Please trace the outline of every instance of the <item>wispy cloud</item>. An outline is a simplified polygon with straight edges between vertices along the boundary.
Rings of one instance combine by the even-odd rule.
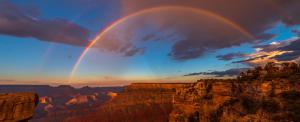
[[[231,53],[223,55],[219,55],[216,57],[220,60],[228,61],[236,58],[242,58],[246,57],[246,54],[245,54],[238,52],[236,53]]]
[[[202,72],[190,73],[183,76],[190,76],[205,75],[212,75],[217,77],[232,76],[236,76],[240,74],[238,73],[240,73],[249,69],[250,68],[233,68],[235,69],[231,69],[223,71],[218,71],[206,72]]]

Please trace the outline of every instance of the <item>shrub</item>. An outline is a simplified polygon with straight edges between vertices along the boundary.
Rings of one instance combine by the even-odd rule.
[[[277,112],[280,108],[279,105],[275,100],[271,99],[269,100],[262,100],[261,103],[261,107],[264,111],[269,113],[273,113]]]
[[[300,92],[296,91],[289,91],[281,93],[281,97],[287,100],[298,100],[300,97]]]
[[[244,110],[248,111],[246,112],[252,114],[256,113],[257,109],[257,105],[255,100],[252,99],[245,96],[246,97],[242,97],[241,100],[242,108],[243,106]]]

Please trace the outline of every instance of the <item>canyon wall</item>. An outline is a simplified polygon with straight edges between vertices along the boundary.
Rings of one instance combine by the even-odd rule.
[[[98,111],[91,113],[86,116],[76,117],[67,120],[73,122],[89,121],[106,122],[119,122],[123,121],[132,122],[164,122],[169,121],[169,115],[173,108],[173,104],[175,96],[176,90],[183,88],[187,85],[191,84],[177,83],[133,83],[132,85],[126,86],[124,92],[118,94],[113,95],[111,99],[105,103],[102,107],[98,109]]]
[[[10,94],[0,94],[0,121],[6,122],[25,121],[26,121],[32,118],[33,116],[33,114],[38,103],[38,97],[36,94],[32,93],[12,93]]]
[[[66,120],[72,122],[92,121],[105,122],[118,122],[122,121],[133,122],[137,121],[142,122],[201,122],[247,122],[251,121],[255,122],[292,121],[300,120],[300,84],[296,82],[289,82],[288,80],[280,79],[269,81],[261,81],[241,82],[235,79],[222,80],[214,79],[210,79],[208,80],[200,80],[194,83],[176,83],[164,84],[154,83],[135,83],[125,87],[124,92],[112,95],[111,99],[107,101],[104,105],[95,111],[84,116],[75,117]]]
[[[87,114],[95,112],[98,108],[104,104],[104,102],[110,99],[110,95],[106,95],[111,92],[118,93],[123,91],[123,87],[89,87],[75,88],[71,86],[65,85],[58,86],[40,85],[0,85],[0,93],[12,94],[16,93],[25,92],[29,92],[38,94],[39,98],[39,103],[35,109],[33,114],[33,118],[29,120],[32,122],[60,122],[65,120],[71,117],[77,116],[81,116],[87,113]],[[14,109],[8,108],[12,110]],[[2,113],[0,110],[0,114]]]
[[[269,81],[241,81],[234,79],[222,80],[212,79],[200,80],[194,83],[134,83],[125,87],[123,92],[107,92],[108,99],[99,106],[95,106],[91,109],[81,109],[78,111],[68,110],[68,112],[75,112],[77,116],[67,113],[68,117],[65,116],[58,119],[60,114],[50,115],[59,121],[80,122],[86,121],[109,122],[118,122],[122,121],[133,122],[137,121],[142,122],[197,122],[201,121],[206,122],[233,122],[237,121],[241,122],[256,121],[264,122],[283,121],[295,121],[300,120],[300,82],[291,82],[285,79],[276,79]],[[35,94],[26,93],[22,94],[6,94],[0,95],[0,121],[27,120],[33,116],[31,112],[35,109],[37,98]],[[51,111],[54,106],[47,106],[53,101],[52,97],[40,97],[41,105],[48,105],[43,108]],[[75,95],[71,100],[83,97],[85,100],[85,96],[80,95]],[[52,119],[46,118],[38,121],[47,121]],[[9,114],[7,113],[18,112],[15,114]],[[92,97],[88,99],[93,100]]]
[[[262,122],[285,121],[295,121],[300,120],[300,90],[299,83],[292,83],[283,79],[276,79],[278,80],[265,81],[239,82],[235,80],[200,80],[189,87],[183,88],[176,92],[175,101],[173,105],[173,109],[169,117],[169,121],[176,122],[200,122],[198,121],[211,122],[219,121],[226,122],[232,122],[236,121],[241,122],[258,121]]]

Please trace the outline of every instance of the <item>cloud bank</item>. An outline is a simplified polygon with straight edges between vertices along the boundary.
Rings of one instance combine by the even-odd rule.
[[[28,11],[7,1],[0,1],[0,34],[13,36],[20,37],[29,37],[38,39],[42,41],[61,43],[78,46],[85,46],[88,44],[89,32],[86,28],[80,26],[67,20],[62,19],[58,19],[48,20],[40,18],[32,13],[39,13],[37,10],[33,11]]]
[[[122,2],[124,10],[124,15],[128,15],[135,12],[155,7],[170,6],[180,6],[196,8],[214,13],[219,16],[221,16],[235,23],[250,33],[254,38],[249,38],[233,29],[233,28],[221,22],[202,14],[197,17],[192,12],[188,12],[184,10],[169,10],[152,13],[141,16],[145,19],[136,20],[132,20],[132,27],[126,32],[135,33],[129,31],[138,31],[133,28],[141,28],[150,23],[154,24],[158,28],[155,32],[145,35],[144,34],[144,39],[150,40],[155,37],[155,40],[162,40],[160,41],[168,40],[156,33],[162,33],[166,30],[172,29],[183,38],[172,40],[172,45],[171,50],[168,55],[173,59],[183,61],[198,58],[209,52],[224,48],[228,48],[234,46],[238,46],[244,43],[250,43],[255,44],[273,37],[275,35],[266,34],[265,31],[273,27],[280,22],[281,22],[288,26],[291,26],[300,24],[300,1],[294,0],[286,1],[288,0],[233,0],[229,2],[226,0],[162,0],[158,1],[148,0],[124,0]],[[116,48],[116,53],[125,53]],[[226,60],[230,60],[231,56],[222,58]],[[143,38],[135,40],[143,41]],[[126,40],[130,42],[134,40]]]
[[[270,44],[264,45],[259,45],[255,46],[255,47],[257,51],[251,54],[244,54],[244,58],[246,58],[246,59],[238,61],[234,61],[233,63],[243,63],[251,66],[262,65],[268,62],[275,62],[292,61],[299,62],[300,52],[300,38],[298,37],[294,37],[280,42],[275,42]]]
[[[251,39],[236,28],[223,21],[217,19],[209,15],[192,12],[186,9],[169,9],[153,12],[149,12],[140,16],[130,19],[114,28],[101,39],[106,41],[100,41],[95,46],[103,50],[121,54],[128,57],[143,53],[148,46],[141,46],[140,42],[159,41],[170,41],[171,49],[167,55],[172,59],[179,61],[183,61],[198,58],[206,54],[219,49],[228,48],[246,43],[255,44],[259,43],[263,40],[268,40],[275,35],[266,34],[265,31],[273,27],[280,22],[288,26],[300,25],[300,0],[231,0],[229,3],[228,0],[162,0],[158,1],[148,0],[123,0],[121,3],[123,10],[123,15],[126,16],[139,11],[157,7],[170,6],[178,6],[188,8],[192,8],[210,12],[218,16],[222,17],[235,24],[252,35]],[[46,20],[37,16],[40,12],[36,11],[26,11],[22,8],[5,1],[0,2],[0,34],[21,37],[30,37],[45,41],[61,43],[79,46],[86,46],[88,42],[89,32],[86,28],[80,26],[67,20],[59,19]],[[278,60],[287,60],[296,58],[299,53],[298,50],[294,50],[271,59]],[[244,54],[233,53],[216,57],[221,60],[231,60],[235,58],[244,58]],[[258,58],[259,59],[269,54],[263,54],[259,56],[251,56],[252,59]],[[152,32],[140,34],[146,30],[150,30]],[[264,52],[269,52],[265,47]],[[281,51],[289,51],[282,48]],[[285,58],[281,56],[291,57]]]
[[[245,71],[249,69],[250,68],[236,68],[227,70],[223,71],[220,71],[206,72],[190,73],[183,76],[190,76],[205,75],[213,75],[217,77],[232,76],[236,76],[240,74],[240,73]]]
[[[244,58],[245,56],[245,54],[238,52],[236,53],[231,53],[223,55],[219,55],[218,54],[217,59],[227,61],[237,58]]]

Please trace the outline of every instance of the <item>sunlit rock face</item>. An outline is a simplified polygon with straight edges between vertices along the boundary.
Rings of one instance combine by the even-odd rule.
[[[88,96],[86,95],[79,95],[81,94],[75,96],[67,102],[66,101],[66,105],[70,105],[79,104],[87,103],[88,101]]]
[[[299,113],[300,105],[300,94],[299,83],[295,83],[282,79],[276,79],[278,80],[265,81],[239,82],[235,80],[200,80],[188,87],[183,88],[177,91],[172,111],[169,117],[169,121],[176,122],[174,121],[184,122],[191,121],[195,122],[202,121],[206,122],[215,121],[229,122],[238,121],[244,122],[253,121],[260,121],[264,122],[277,121],[294,121],[300,119]]]
[[[172,110],[176,90],[184,87],[190,84],[186,83],[133,83],[132,85],[126,86],[124,92],[116,94],[112,92],[108,93],[108,96],[112,96],[110,97],[114,98],[108,101],[101,107],[96,111],[92,112],[85,116],[80,116],[69,119],[67,120],[71,122],[90,121],[113,122],[119,122],[123,121],[132,122],[150,122],[148,121],[157,122],[166,122],[169,118],[169,114]]]
[[[111,98],[111,99],[115,98],[118,94],[119,93],[112,92],[108,92],[107,95],[108,96],[112,97]]]
[[[91,102],[97,101],[98,93],[96,93],[89,95],[85,95],[77,94],[75,95],[69,100],[64,104],[68,105],[72,105],[81,104],[85,104]]]
[[[0,94],[0,121],[9,122],[21,121],[25,121],[31,119],[33,116],[33,114],[38,103],[38,96],[34,93],[13,93],[9,94]]]
[[[137,121],[144,122],[201,122],[240,122],[259,121],[263,122],[284,121],[286,120],[291,121],[299,120],[300,100],[300,83],[290,81],[286,79],[276,79],[269,81],[258,81],[254,80],[252,81],[242,82],[236,79],[229,79],[225,80],[215,79],[209,79],[205,80],[200,80],[194,83],[134,83],[124,88],[124,92],[119,93],[110,100],[106,102],[103,106],[85,116],[76,117],[68,119],[67,121],[90,121],[113,122],[124,121],[133,122]]]
[[[43,96],[39,97],[39,103],[41,104],[45,104],[52,103],[52,98],[47,96]]]

